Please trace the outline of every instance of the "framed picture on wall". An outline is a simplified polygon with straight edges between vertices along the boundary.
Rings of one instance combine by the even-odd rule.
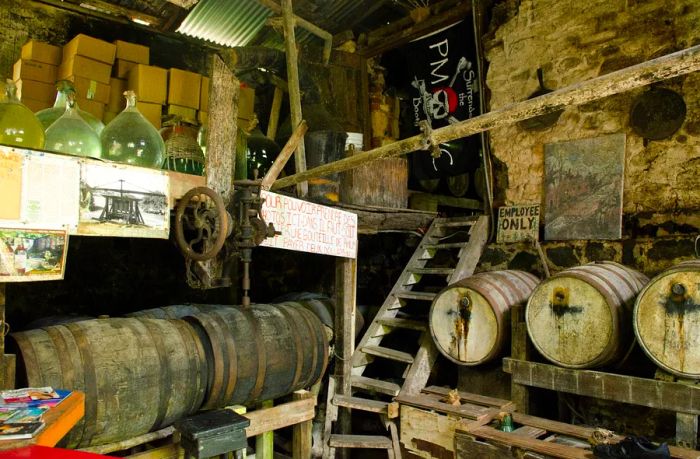
[[[623,182],[624,170],[625,134],[612,134],[594,138],[548,144],[545,145],[545,240],[602,239],[621,239]]]

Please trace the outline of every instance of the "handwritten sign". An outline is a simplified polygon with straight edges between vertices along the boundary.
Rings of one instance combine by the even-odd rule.
[[[540,205],[521,205],[515,206],[499,207],[498,214],[497,243],[503,243],[516,242],[528,240],[538,240],[539,232],[539,227]]]
[[[265,200],[261,210],[261,215],[266,222],[273,224],[276,230],[283,234],[265,240],[261,245],[270,247],[350,258],[356,258],[357,252],[357,215],[352,213],[262,190],[261,195]]]

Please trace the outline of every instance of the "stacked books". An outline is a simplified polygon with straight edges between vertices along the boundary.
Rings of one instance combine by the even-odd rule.
[[[28,388],[0,391],[0,440],[30,439],[44,427],[44,423],[41,418],[44,412],[64,399],[71,391],[54,390],[50,387],[42,387],[38,388]]]

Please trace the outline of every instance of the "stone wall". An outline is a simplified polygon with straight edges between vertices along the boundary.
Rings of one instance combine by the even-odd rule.
[[[558,89],[700,43],[700,3],[694,0],[679,0],[672,2],[661,0],[594,0],[583,2],[551,0],[507,0],[496,7],[490,32],[484,39],[485,55],[488,62],[487,85],[491,95],[491,110],[526,99],[539,88],[536,73],[538,67],[543,69],[545,87]],[[700,173],[700,72],[664,82],[659,84],[683,95],[687,108],[687,116],[682,128],[667,140],[646,142],[629,127],[629,112],[633,99],[648,89],[643,88],[613,96],[581,106],[567,108],[554,126],[539,132],[527,131],[515,125],[491,131],[491,145],[497,168],[496,173],[497,205],[538,202],[543,203],[544,144],[593,137],[622,132],[627,133],[623,204],[625,216],[638,215],[647,222],[658,224],[679,219],[696,231],[700,226],[696,211],[700,208]]]

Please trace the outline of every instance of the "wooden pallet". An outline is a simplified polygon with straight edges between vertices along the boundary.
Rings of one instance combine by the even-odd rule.
[[[504,432],[488,424],[487,420],[461,423],[455,430],[455,458],[471,458],[494,459],[518,457],[558,458],[565,459],[591,459],[595,457],[589,448],[588,440],[593,434],[593,428],[572,425],[515,412],[512,417],[516,427],[513,432]],[[700,459],[700,452],[682,448],[669,446],[671,457],[678,459]],[[620,441],[625,437],[615,436],[612,441]]]

